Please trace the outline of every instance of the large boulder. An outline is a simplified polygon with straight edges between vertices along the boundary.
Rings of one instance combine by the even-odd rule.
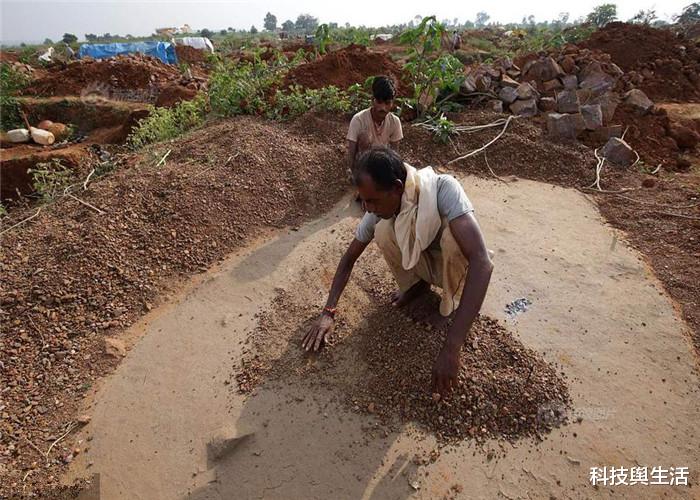
[[[601,128],[603,125],[603,117],[602,110],[600,104],[593,104],[591,105],[584,105],[580,107],[580,111],[585,124],[585,128],[588,130],[595,130]]]
[[[575,114],[549,113],[547,116],[547,128],[550,136],[557,139],[576,139],[581,132],[585,129],[585,124],[581,115],[577,113]]]
[[[635,153],[629,144],[625,142],[622,138],[611,137],[602,149],[600,153],[606,160],[618,166],[627,167],[631,165],[636,161],[637,157]]]
[[[556,107],[558,113],[579,113],[579,105],[580,107],[578,96],[576,92],[571,90],[564,90],[556,94],[557,109]]]
[[[654,105],[652,101],[648,98],[644,92],[638,89],[632,89],[625,94],[624,99],[625,105],[633,109],[637,115],[644,115],[651,111]]]
[[[536,98],[533,98],[525,100],[517,100],[510,105],[510,109],[513,114],[523,116],[533,116],[537,115],[538,111]]]

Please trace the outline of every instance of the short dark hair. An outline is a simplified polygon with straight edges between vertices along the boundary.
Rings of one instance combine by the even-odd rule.
[[[381,76],[375,76],[373,80],[372,87],[373,97],[380,101],[388,101],[393,100],[396,96],[396,90],[394,82],[390,77],[379,75]]]
[[[355,180],[355,184],[359,184],[360,178],[362,174],[368,174],[378,188],[383,191],[390,191],[395,185],[395,181],[399,180],[405,185],[407,173],[403,161],[397,152],[388,147],[376,147],[362,153],[358,160],[354,175]]]

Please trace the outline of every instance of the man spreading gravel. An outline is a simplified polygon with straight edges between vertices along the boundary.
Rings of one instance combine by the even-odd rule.
[[[458,181],[447,175],[436,175],[429,166],[419,171],[402,161],[399,155],[389,148],[374,148],[364,153],[358,160],[354,178],[367,212],[361,221],[354,238],[339,263],[326,304],[321,315],[306,333],[302,345],[306,351],[319,349],[333,328],[337,302],[346,285],[355,263],[374,237],[399,286],[391,305],[402,308],[429,291],[432,284],[442,289],[439,315],[433,315],[433,323],[439,327],[454,311],[454,319],[447,332],[446,339],[434,363],[432,374],[433,391],[446,395],[457,382],[460,368],[460,349],[474,320],[480,309],[488,287],[493,266],[471,204]]]

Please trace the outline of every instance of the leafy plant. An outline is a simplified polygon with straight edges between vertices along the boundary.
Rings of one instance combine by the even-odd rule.
[[[434,126],[433,130],[435,139],[439,142],[445,144],[449,142],[453,136],[457,134],[456,124],[450,120],[445,117],[442,113],[439,118],[431,120]]]
[[[49,162],[38,163],[27,171],[32,177],[32,184],[35,194],[44,202],[50,202],[63,194],[64,189],[74,181],[75,177],[71,169],[61,163],[60,159],[55,159]]]
[[[445,26],[436,21],[435,15],[421,19],[421,23],[415,28],[405,31],[400,38],[400,42],[411,47],[408,62],[405,66],[406,71],[411,75],[413,88],[413,101],[420,117],[424,115],[432,108],[438,95],[446,95],[457,91],[464,78],[462,63],[455,57],[450,54],[442,54],[441,38],[446,31]]]
[[[4,130],[8,130],[20,127],[24,124],[20,115],[20,110],[18,102],[13,95],[20,89],[27,85],[29,81],[28,77],[16,70],[8,64],[2,63],[0,66],[0,129]]]
[[[330,40],[330,36],[328,24],[325,23],[318,26],[317,30],[315,35],[318,46],[318,51],[321,55],[326,53],[326,48]]]
[[[127,143],[132,149],[137,149],[149,144],[173,138],[203,123],[207,110],[207,102],[205,94],[200,94],[190,101],[182,101],[172,108],[156,107],[151,106],[149,115],[139,121],[137,126],[128,137]]]

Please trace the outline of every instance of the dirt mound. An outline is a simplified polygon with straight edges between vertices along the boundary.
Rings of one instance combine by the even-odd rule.
[[[604,52],[610,54],[612,61],[624,71],[631,74],[629,78],[653,100],[683,101],[700,99],[700,48],[696,42],[675,34],[669,30],[649,27],[643,25],[614,22],[597,31],[587,40],[578,45],[581,47]]]
[[[79,402],[93,380],[118,362],[104,354],[104,336],[129,325],[153,305],[176,277],[199,273],[251,237],[259,237],[261,228],[291,224],[326,210],[347,190],[342,146],[317,142],[289,131],[287,126],[248,117],[219,122],[152,151],[125,157],[115,172],[90,184],[78,197],[108,213],[103,215],[67,197],[44,207],[32,221],[2,235],[0,334],[0,357],[3,361],[0,379],[4,417],[0,429],[0,448],[14,450],[0,470],[0,497],[12,496],[13,483],[21,489],[23,474],[32,469],[24,485],[28,493],[37,483],[56,482],[66,453],[61,442],[52,451],[47,469],[27,441],[43,446],[49,436],[60,436],[62,428],[76,415]],[[13,213],[2,221],[5,228],[37,212],[31,209]],[[165,162],[155,166],[170,149]]]
[[[0,62],[5,63],[14,63],[19,61],[19,54],[16,52],[9,52],[4,50],[0,50]]]
[[[176,45],[175,48],[176,54],[179,62],[184,62],[189,64],[205,62],[206,58],[206,52],[203,50],[188,46],[184,45]]]
[[[309,306],[315,301],[297,290],[315,290],[319,284],[312,281],[314,274],[310,269],[293,293],[280,290],[272,308],[260,314],[258,326],[249,339],[251,345],[236,375],[239,391],[246,393],[267,379],[304,384],[320,380],[325,388],[335,389],[350,410],[375,415],[388,431],[408,422],[416,422],[444,443],[467,439],[484,440],[493,436],[510,440],[544,433],[564,422],[568,393],[564,382],[553,367],[544,362],[535,352],[526,348],[496,321],[481,316],[474,324],[461,357],[460,385],[450,395],[436,402],[431,393],[431,368],[444,341],[445,330],[435,331],[409,318],[389,305],[395,285],[377,249],[373,246],[354,274],[348,292],[352,299],[343,299],[343,317],[338,319],[329,349],[322,350],[317,359],[302,350],[300,342],[308,325],[318,315],[318,307]],[[438,307],[439,298],[433,293],[419,305],[412,304],[410,311],[415,316]],[[285,344],[285,350],[281,355],[275,351],[275,344]]]
[[[369,77],[377,75],[387,75],[392,77],[396,84],[399,95],[408,95],[408,87],[404,80],[404,74],[402,69],[384,54],[368,50],[366,47],[352,44],[342,49],[331,52],[314,61],[301,65],[289,72],[283,86],[300,85],[304,87],[316,89],[333,85],[343,90],[356,83],[363,83]]]
[[[153,100],[164,86],[176,84],[201,86],[199,79],[190,80],[182,74],[176,66],[163,63],[157,59],[138,54],[100,60],[86,59],[72,62],[64,68],[52,71],[44,77],[35,81],[22,92],[26,95],[41,95],[45,96],[66,95],[78,95],[87,92],[118,94],[123,100],[142,101]]]

